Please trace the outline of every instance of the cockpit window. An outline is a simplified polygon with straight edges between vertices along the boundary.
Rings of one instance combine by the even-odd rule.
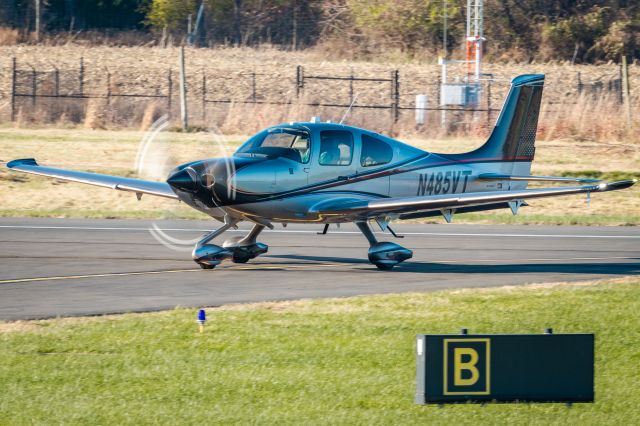
[[[351,164],[353,153],[353,136],[351,132],[339,130],[328,130],[321,132],[321,138],[319,164],[322,165],[333,165],[346,166]]]
[[[383,141],[364,134],[362,136],[362,145],[360,162],[363,167],[367,167],[381,165],[389,163],[392,159],[393,155],[393,150],[390,145]]]
[[[309,133],[301,129],[289,128],[274,128],[257,134],[238,149],[237,153],[252,154],[257,154],[275,157],[285,157],[301,163],[308,163],[310,155],[310,137]]]

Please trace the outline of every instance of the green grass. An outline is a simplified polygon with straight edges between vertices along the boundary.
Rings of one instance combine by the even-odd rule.
[[[155,313],[0,324],[0,424],[270,424],[592,424],[635,424],[640,418],[640,348],[640,278],[630,278],[591,285],[539,286],[394,295],[265,304],[208,310],[209,321],[204,334],[198,334],[193,308]],[[455,333],[462,327],[468,327],[471,333],[537,333],[550,326],[557,332],[596,332],[596,403],[566,407],[562,404],[503,404],[443,406],[418,406],[413,403],[415,368],[414,345],[415,333]]]

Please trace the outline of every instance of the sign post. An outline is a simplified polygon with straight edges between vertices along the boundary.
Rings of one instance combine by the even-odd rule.
[[[488,402],[594,402],[594,334],[552,334],[548,329],[547,334],[497,335],[418,335],[416,344],[417,366],[417,383],[415,402],[419,404],[437,403]]]

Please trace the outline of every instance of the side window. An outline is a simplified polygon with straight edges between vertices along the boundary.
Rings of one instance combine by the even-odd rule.
[[[319,163],[321,165],[335,165],[346,166],[351,164],[353,153],[353,137],[352,132],[340,130],[321,131],[321,139]]]
[[[297,136],[293,143],[292,142],[291,148],[297,150],[300,154],[302,163],[308,163],[310,155],[310,140],[307,134],[301,136]]]
[[[393,150],[390,145],[383,141],[367,135],[362,134],[362,146],[360,162],[363,167],[367,167],[381,165],[388,163],[392,160],[393,154]]]

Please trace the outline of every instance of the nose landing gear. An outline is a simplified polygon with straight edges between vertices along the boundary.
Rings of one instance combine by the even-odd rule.
[[[370,243],[370,247],[368,253],[368,260],[381,270],[390,270],[396,265],[412,257],[412,251],[392,242],[378,242],[370,228],[367,222],[357,222],[355,223]]]
[[[232,251],[232,261],[235,263],[245,263],[254,258],[268,251],[268,246],[262,243],[256,241],[257,235],[263,230],[265,226],[256,224],[252,229],[249,234],[244,237],[233,237],[227,240],[223,244],[223,248]]]
[[[219,246],[207,243],[223,233],[230,228],[235,225],[235,222],[228,222],[218,229],[204,236],[196,245],[192,253],[192,257],[195,262],[199,264],[202,269],[213,269],[225,259],[230,257],[234,254],[231,251]]]
[[[268,246],[255,240],[265,226],[256,224],[246,237],[233,237],[225,241],[222,246],[211,244],[207,244],[212,240],[236,224],[238,222],[228,222],[220,228],[208,234],[201,240],[197,243],[192,253],[192,257],[195,262],[199,264],[202,269],[212,269],[226,259],[230,258],[235,263],[244,263],[268,251]]]

